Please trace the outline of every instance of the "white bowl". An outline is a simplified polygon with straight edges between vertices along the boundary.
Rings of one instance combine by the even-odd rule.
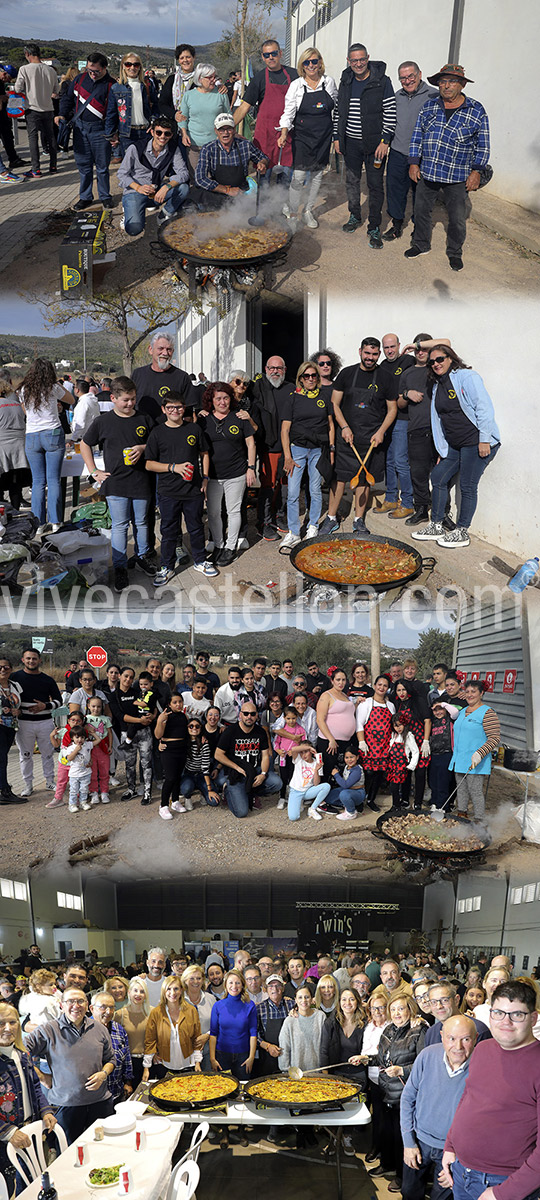
[[[142,1116],[145,1112],[147,1108],[147,1102],[137,1101],[126,1101],[118,1102],[115,1106],[115,1110],[117,1114],[128,1119],[132,1117],[136,1118]]]
[[[127,1114],[120,1112],[101,1121],[105,1135],[120,1135],[130,1132],[136,1128],[136,1118],[134,1113],[130,1118]]]

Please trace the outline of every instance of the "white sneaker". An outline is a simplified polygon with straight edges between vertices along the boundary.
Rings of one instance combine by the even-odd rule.
[[[187,810],[184,804],[179,800],[175,801],[171,804],[172,811],[179,813],[185,813]]]
[[[286,806],[287,805],[287,801],[285,797],[280,797],[277,804],[277,809],[279,810],[283,810]]]
[[[88,800],[82,802],[80,806],[82,810],[87,811],[91,810],[92,805],[91,804]]]
[[[303,221],[305,225],[309,228],[313,229],[319,227],[319,222],[315,217],[311,209],[306,208],[303,214]]]
[[[80,810],[78,804],[73,804],[69,803],[68,808],[70,813],[76,813]]]
[[[443,531],[442,535],[437,538],[437,544],[444,548],[463,548],[469,546],[470,540],[467,529],[457,526],[455,530],[449,531]]]
[[[413,532],[411,536],[415,540],[438,540],[445,532],[441,523],[430,521],[428,524]]]
[[[91,794],[90,801],[92,806],[98,805],[100,801],[100,797],[98,792],[95,792]]]
[[[191,797],[182,797],[183,803],[185,807],[185,811],[189,812],[193,810],[193,802]]]
[[[54,781],[48,781],[45,786],[47,791],[53,791],[53,793],[56,789],[56,786]]]
[[[351,813],[345,810],[341,813],[336,815],[336,819],[343,821],[355,819],[357,818],[357,812]]]
[[[111,799],[109,793],[105,793],[101,795],[101,803],[103,804],[109,804]]]
[[[109,789],[114,788],[121,786],[121,782],[113,776],[109,778]]]
[[[237,551],[249,549],[249,543],[247,538],[243,537],[238,540],[236,548]]]
[[[285,537],[280,544],[279,549],[292,549],[301,542],[300,536],[293,533],[289,531]]]
[[[32,785],[27,785],[19,790],[19,795],[24,797],[28,797],[32,794],[33,790]]]
[[[122,216],[119,223],[119,227],[121,231],[125,231],[125,220],[124,216]]]
[[[173,816],[171,812],[169,807],[164,806],[159,808],[159,816],[164,820],[168,821],[173,819]]]
[[[319,532],[318,525],[314,524],[309,524],[305,535],[306,539],[311,539],[317,537]]]
[[[323,819],[321,814],[314,808],[310,807],[307,814],[309,817],[315,820],[320,821]]]
[[[281,211],[282,215],[289,219],[291,218],[292,214],[289,204],[284,204]]]

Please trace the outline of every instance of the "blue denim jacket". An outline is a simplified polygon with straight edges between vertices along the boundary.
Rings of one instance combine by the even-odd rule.
[[[500,443],[500,434],[494,418],[494,411],[491,399],[479,374],[473,370],[460,368],[449,372],[460,405],[466,415],[479,430],[479,442],[486,442],[492,446]],[[435,401],[437,382],[432,387],[431,414],[432,433],[437,452],[443,459],[447,456],[449,447],[445,436],[440,418],[436,410]]]
[[[111,89],[113,101],[108,108],[105,124],[105,136],[109,137],[118,131],[121,136],[129,136],[131,131],[132,109],[132,90],[129,84],[124,84],[116,82]],[[149,82],[147,87],[146,83],[141,83],[143,104],[143,111],[145,119],[148,123],[155,117],[159,116],[159,108],[156,90],[153,84]]]

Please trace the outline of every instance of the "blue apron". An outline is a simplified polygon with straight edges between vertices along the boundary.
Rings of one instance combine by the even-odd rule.
[[[449,770],[454,769],[457,773],[464,774],[469,770],[473,753],[486,743],[486,736],[483,727],[483,718],[489,709],[489,705],[483,704],[473,712],[467,715],[465,707],[461,710],[454,724],[454,750],[452,759],[449,766]],[[491,775],[491,754],[487,754],[470,774],[481,775]]]

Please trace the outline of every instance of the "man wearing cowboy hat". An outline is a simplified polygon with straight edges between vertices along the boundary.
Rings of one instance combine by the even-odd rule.
[[[468,193],[477,190],[481,181],[481,174],[489,160],[489,119],[482,104],[464,94],[465,83],[474,82],[466,77],[462,65],[446,64],[438,73],[428,78],[429,82],[439,87],[439,95],[427,101],[419,114],[411,141],[409,153],[409,173],[413,182],[417,184],[412,245],[404,257],[413,258],[429,252],[431,245],[432,213],[438,194],[442,193],[448,216],[446,251],[451,269],[457,271],[463,269],[462,250],[466,235],[466,222],[469,210]]]

